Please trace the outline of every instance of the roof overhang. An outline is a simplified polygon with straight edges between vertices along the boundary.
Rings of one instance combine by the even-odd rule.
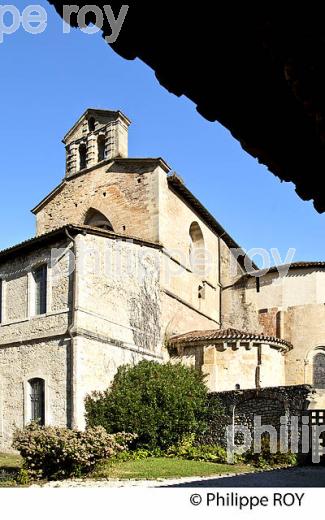
[[[266,345],[282,352],[287,352],[293,348],[292,344],[284,339],[257,333],[246,332],[233,329],[208,330],[206,331],[200,330],[191,332],[171,337],[168,343],[170,348],[175,348],[180,354],[185,348],[214,347],[219,351],[224,351],[228,349],[237,350],[241,348],[248,350],[262,345]]]
[[[325,195],[322,184],[325,168],[325,107],[324,102],[325,80],[325,31],[322,5],[293,5],[286,11],[280,3],[264,4],[230,2],[217,7],[215,16],[209,16],[208,10],[201,13],[203,23],[198,23],[198,11],[188,6],[173,4],[172,9],[166,3],[158,2],[155,10],[149,9],[145,3],[131,2],[119,36],[111,46],[118,54],[127,59],[140,59],[154,70],[158,81],[169,91],[178,96],[184,95],[195,103],[200,114],[210,121],[217,121],[227,128],[240,143],[242,148],[264,165],[281,180],[295,184],[297,194],[304,200],[313,200],[316,211],[325,212]],[[104,19],[103,36],[110,36],[112,31],[109,21]],[[109,3],[117,17],[122,3],[113,0]],[[63,3],[53,0],[48,0],[54,5],[59,14],[63,17]],[[73,13],[69,21],[73,27],[78,27],[77,13]],[[94,23],[94,16],[90,12],[85,23]],[[79,1],[80,8],[87,5],[87,1]]]
[[[156,243],[144,240],[138,237],[124,234],[119,234],[101,229],[85,225],[69,225],[71,224],[54,229],[49,232],[22,242],[11,247],[0,251],[0,263],[8,260],[18,255],[26,254],[39,248],[47,246],[65,238],[74,237],[80,234],[86,235],[89,234],[104,237],[108,239],[115,240],[124,241],[156,249],[162,249],[161,245]]]

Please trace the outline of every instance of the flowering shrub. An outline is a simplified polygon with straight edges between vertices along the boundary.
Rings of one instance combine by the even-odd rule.
[[[30,478],[39,479],[63,479],[71,477],[79,477],[91,471],[99,460],[111,458],[120,452],[127,449],[128,443],[134,440],[136,436],[132,434],[120,433],[114,435],[108,434],[103,427],[88,428],[84,431],[73,430],[66,428],[40,426],[36,423],[32,423],[26,427],[15,432],[14,437],[13,448],[19,451],[24,460],[24,467],[28,472]]]

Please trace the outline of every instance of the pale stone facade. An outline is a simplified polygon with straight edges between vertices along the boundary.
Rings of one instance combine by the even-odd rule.
[[[256,291],[256,279],[248,279],[245,284],[246,300],[256,313],[259,320],[259,329],[271,335],[286,339],[291,342],[294,347],[285,357],[286,373],[286,385],[308,384],[313,385],[317,388],[318,396],[313,405],[321,408],[325,407],[325,363],[322,365],[322,358],[325,362],[325,265],[319,262],[302,263],[292,264],[286,275],[280,278],[277,271],[265,274],[261,279],[259,292]],[[317,372],[317,360],[320,360],[320,382],[315,382],[315,369]]]
[[[9,449],[13,430],[40,415],[44,423],[84,428],[84,398],[93,391],[106,389],[110,385],[118,367],[145,359],[161,362],[168,360],[183,362],[204,372],[211,391],[255,388],[312,382],[314,353],[322,353],[325,335],[323,315],[325,308],[322,300],[325,287],[325,270],[311,268],[295,279],[293,270],[279,287],[271,284],[274,274],[270,273],[257,292],[256,279],[246,276],[242,259],[235,260],[230,250],[239,246],[187,189],[182,181],[161,158],[128,158],[128,128],[130,121],[119,111],[87,110],[65,137],[67,160],[65,179],[33,211],[36,217],[37,234],[35,238],[0,253],[1,308],[0,335],[0,450]],[[200,339],[182,342],[181,337],[199,330]],[[321,380],[322,363],[320,359],[316,377]],[[212,336],[225,329],[229,330],[225,337]]]

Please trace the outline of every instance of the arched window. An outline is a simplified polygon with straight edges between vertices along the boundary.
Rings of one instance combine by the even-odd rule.
[[[318,353],[314,356],[313,361],[313,384],[315,388],[321,389],[325,389],[325,353]]]
[[[105,137],[104,135],[100,135],[98,138],[97,142],[98,150],[98,162],[100,162],[106,159],[106,148]]]
[[[88,121],[88,126],[89,132],[93,132],[95,129],[95,121],[94,117],[90,117]]]
[[[34,378],[29,381],[30,391],[30,399],[31,421],[38,421],[40,425],[45,425],[45,383],[43,379],[38,378]]]
[[[34,287],[35,288],[34,299],[35,304],[34,309],[34,316],[45,314],[47,313],[47,277],[48,267],[46,263],[33,271]]]
[[[81,143],[79,147],[79,169],[82,170],[86,168],[87,164],[87,148],[85,143]]]
[[[203,277],[205,273],[205,244],[203,234],[199,225],[197,222],[193,222],[190,227],[189,231],[190,239],[189,255],[190,259],[190,264],[193,272]]]
[[[91,208],[92,209],[89,209],[86,215],[85,221],[85,225],[87,225],[103,229],[110,231],[114,231],[111,223],[110,222],[103,214],[96,210]]]

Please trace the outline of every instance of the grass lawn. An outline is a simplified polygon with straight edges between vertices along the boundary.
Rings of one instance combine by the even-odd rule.
[[[9,487],[17,485],[14,480],[14,477],[17,473],[21,467],[22,463],[22,459],[19,455],[3,453],[0,453],[0,487]]]
[[[22,463],[22,458],[18,455],[9,453],[0,453],[0,471],[3,470],[18,469],[21,467]]]
[[[143,480],[153,480],[165,478],[198,477],[220,475],[227,473],[243,473],[255,470],[252,467],[243,465],[236,465],[220,464],[173,458],[149,458],[145,459],[128,461],[104,461],[100,463],[88,478],[97,479],[105,478],[124,480],[132,479]],[[17,486],[14,477],[22,466],[22,458],[18,455],[0,453],[0,487],[8,487]]]
[[[173,458],[148,458],[134,461],[118,462],[104,462],[98,465],[96,469],[91,475],[92,478],[129,479],[140,479],[151,480],[163,478],[192,477],[221,475],[227,473],[238,473],[252,471],[254,469],[244,465],[234,465],[220,464]]]

